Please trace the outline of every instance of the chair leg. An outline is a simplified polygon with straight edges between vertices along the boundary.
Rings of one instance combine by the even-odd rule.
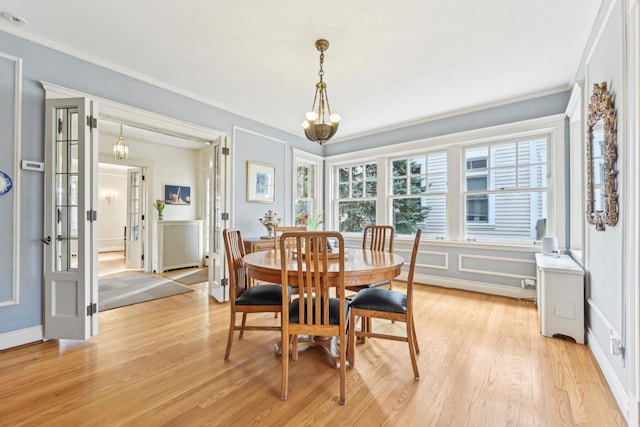
[[[288,400],[288,378],[289,356],[289,338],[288,334],[282,334],[282,340],[281,338],[282,345],[281,352],[282,350],[282,355],[281,359],[282,363],[282,369],[281,392],[281,400]]]
[[[412,323],[412,319],[407,319],[406,325],[407,329],[407,339],[411,361],[415,379],[419,379],[419,373],[417,365],[416,355],[414,343],[415,335],[414,328]]]
[[[356,319],[355,310],[350,310],[349,316],[348,343],[348,355],[349,365],[352,369],[355,365],[355,358],[356,336]]]
[[[298,361],[297,360],[299,359],[298,344],[298,335],[292,335],[291,338],[291,348],[292,360]]]
[[[416,354],[420,354],[420,351],[417,338],[416,333],[415,323],[412,317],[412,325],[413,337],[415,348],[415,352]]]
[[[226,363],[227,361],[228,363],[230,354],[235,328],[235,317],[236,317],[235,313],[232,313],[231,316],[229,330],[228,338],[224,359]]]
[[[346,357],[347,347],[342,345],[343,341],[347,341],[346,329],[345,334],[340,337],[341,344],[340,348],[340,398],[339,403],[343,406],[346,402],[346,367],[347,361]]]
[[[363,332],[369,332],[370,322],[370,320],[363,316],[361,316],[361,325],[360,330]],[[358,336],[358,343],[360,344],[364,344],[366,339],[366,337],[362,336]],[[354,320],[354,324],[355,326],[355,322]]]
[[[239,340],[240,340],[243,338],[244,330],[246,322],[247,314],[245,311],[242,315],[242,321],[241,325],[243,327],[240,329]]]

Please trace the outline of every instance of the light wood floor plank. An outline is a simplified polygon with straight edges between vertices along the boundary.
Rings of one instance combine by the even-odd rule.
[[[415,319],[421,353],[418,357],[421,379],[414,381],[406,343],[372,339],[356,348],[356,367],[347,370],[347,404],[339,405],[339,373],[316,348],[303,351],[299,360],[291,363],[289,401],[280,401],[281,364],[273,349],[279,334],[247,331],[243,340],[234,342],[229,363],[223,361],[229,317],[228,305],[212,301],[204,285],[191,285],[196,291],[100,313],[100,335],[84,342],[63,340],[34,344],[0,352],[0,426],[219,425],[289,425],[488,426],[625,426],[625,421],[588,347],[563,340],[543,337],[539,334],[537,308],[532,302],[435,287],[417,285]],[[405,324],[379,320],[373,323],[376,330],[403,333]],[[257,321],[276,324],[280,321],[267,314],[253,317]],[[396,282],[394,288],[403,289],[403,282]]]

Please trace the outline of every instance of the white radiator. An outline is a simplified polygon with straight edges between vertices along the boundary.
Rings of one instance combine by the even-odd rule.
[[[202,245],[202,221],[157,221],[158,255],[157,271],[162,272],[173,269],[190,267],[195,266],[201,267],[203,258]]]

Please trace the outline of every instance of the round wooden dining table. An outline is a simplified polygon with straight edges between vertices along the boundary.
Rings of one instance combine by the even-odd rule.
[[[345,248],[345,287],[362,285],[391,280],[400,274],[404,259],[400,256],[393,253],[356,248]],[[280,252],[276,250],[252,252],[244,256],[245,269],[248,276],[253,279],[273,283],[281,283],[281,267]],[[337,283],[339,263],[334,261],[330,258],[328,266],[329,270],[323,274],[324,283],[328,286],[335,287]],[[289,272],[289,283],[295,286],[297,279],[297,265],[294,250],[290,250],[286,268]]]
[[[404,259],[393,253],[356,248],[346,248],[345,253],[345,270],[344,274],[345,286],[353,286],[370,284],[394,279],[400,274]],[[252,252],[243,257],[246,273],[250,279],[274,283],[281,283],[281,256],[278,250]],[[329,357],[332,364],[337,368],[339,367],[339,342],[334,336],[332,340],[316,337],[301,337],[298,341],[299,347],[314,347],[323,349]],[[329,258],[328,272],[323,273],[323,285],[336,288],[340,263]],[[289,285],[297,285],[297,266],[295,250],[289,250],[287,264]],[[276,354],[280,354],[281,343],[279,341],[275,347]]]

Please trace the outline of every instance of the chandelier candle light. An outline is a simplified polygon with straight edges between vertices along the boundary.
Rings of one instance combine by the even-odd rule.
[[[338,129],[339,123],[341,119],[340,115],[331,113],[326,87],[326,85],[323,81],[324,70],[323,72],[324,53],[329,47],[329,41],[320,39],[315,42],[316,49],[320,52],[320,69],[318,73],[320,80],[316,85],[316,90],[311,111],[306,113],[306,119],[302,124],[307,138],[322,145],[335,135]]]

